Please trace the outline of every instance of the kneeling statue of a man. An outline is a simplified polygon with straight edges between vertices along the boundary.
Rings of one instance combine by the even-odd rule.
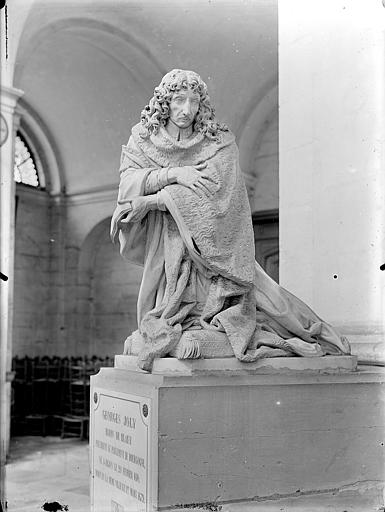
[[[144,267],[138,302],[138,329],[126,339],[124,353],[138,355],[138,366],[150,371],[154,358],[168,356],[186,358],[234,356],[244,362],[252,362],[264,357],[289,356],[321,356],[327,354],[349,354],[350,350],[348,341],[322,320],[306,305],[271,279],[255,260],[253,227],[247,194],[239,164],[238,151],[234,136],[227,127],[218,123],[209,98],[206,85],[197,73],[177,69],[166,74],[142,113],[141,122],[133,127],[131,137],[122,152],[118,201],[112,220],[111,234],[113,239],[119,238],[122,256]]]

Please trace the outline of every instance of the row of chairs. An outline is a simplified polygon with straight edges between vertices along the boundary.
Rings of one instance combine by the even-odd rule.
[[[102,358],[96,356],[90,357],[45,357],[26,358],[13,357],[12,368],[14,375],[12,387],[11,435],[59,435],[63,437],[79,437],[84,439],[88,437],[90,376],[97,373],[101,367],[113,366],[113,359],[108,357]]]
[[[61,357],[55,356],[51,357],[47,356],[33,358],[26,356],[21,358],[16,355],[12,361],[12,370],[14,373],[14,380],[18,380],[24,382],[31,382],[35,380],[66,380],[70,379],[72,374],[78,373],[79,376],[91,375],[97,372],[103,366],[109,366],[113,365],[113,358],[107,357],[102,358],[97,356],[87,357],[88,356],[78,357]]]

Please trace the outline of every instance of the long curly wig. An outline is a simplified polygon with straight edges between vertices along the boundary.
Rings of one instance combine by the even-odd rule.
[[[149,137],[152,134],[157,134],[160,127],[165,125],[169,117],[169,105],[174,93],[182,89],[190,89],[199,94],[200,98],[199,109],[195,118],[193,127],[194,131],[200,132],[208,138],[217,141],[221,140],[221,132],[229,130],[224,124],[219,124],[215,119],[215,111],[211,104],[207,90],[207,86],[198,74],[192,71],[174,69],[164,76],[159,86],[155,88],[154,95],[141,113],[141,122],[144,128],[143,134],[143,138]]]

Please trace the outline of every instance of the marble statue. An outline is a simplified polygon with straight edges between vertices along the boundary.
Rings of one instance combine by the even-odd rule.
[[[217,122],[205,83],[195,72],[175,69],[165,75],[141,115],[141,122],[134,126],[127,145],[122,149],[118,199],[111,226],[112,240],[119,239],[122,256],[143,267],[143,276],[138,299],[138,330],[131,334],[125,342],[124,353],[137,355],[139,368],[150,371],[154,358],[169,356],[180,358],[219,357],[235,357],[246,363],[266,357],[289,356],[321,356],[327,354],[350,354],[349,342],[330,325],[319,318],[309,307],[270,278],[255,260],[253,227],[247,194],[239,164],[238,151],[234,136],[226,126]]]

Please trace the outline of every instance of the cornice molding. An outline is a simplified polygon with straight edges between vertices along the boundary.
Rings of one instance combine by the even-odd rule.
[[[114,184],[106,187],[90,190],[69,195],[65,196],[65,199],[68,206],[72,206],[86,204],[91,204],[105,202],[116,202],[117,197],[118,185]]]
[[[252,219],[254,224],[261,224],[279,222],[279,210],[277,209],[268,209],[270,210],[266,210],[256,211],[252,213]]]
[[[48,202],[50,197],[47,191],[27,186],[16,182],[16,195],[21,198],[29,199],[41,202]]]
[[[0,91],[0,98],[2,111],[4,107],[11,113],[13,113],[16,107],[18,100],[24,95],[24,91],[13,87],[9,87],[2,85]]]

